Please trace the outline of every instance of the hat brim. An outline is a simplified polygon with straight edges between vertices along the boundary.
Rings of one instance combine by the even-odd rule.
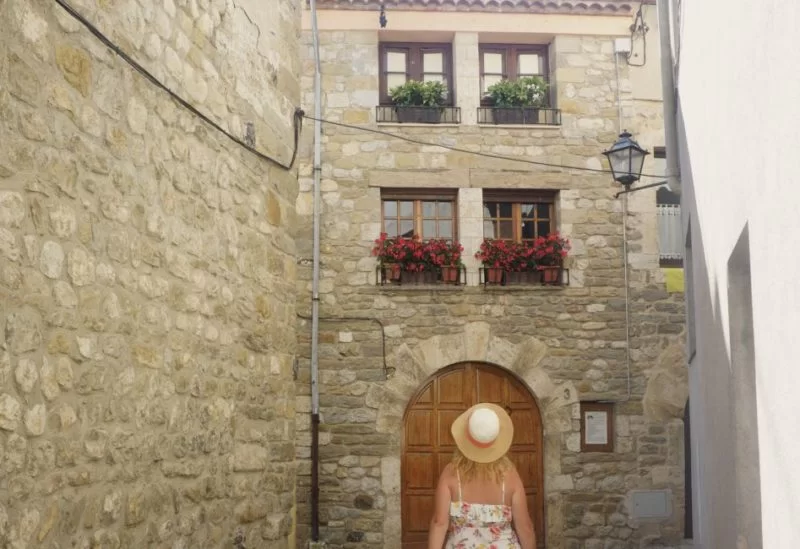
[[[514,427],[511,418],[503,408],[495,404],[481,403],[471,407],[455,419],[451,426],[451,434],[459,450],[467,459],[479,463],[491,463],[503,457],[508,451],[512,443]],[[490,446],[484,447],[476,445],[468,435],[468,421],[473,411],[478,408],[489,408],[497,413],[500,424],[498,436]]]

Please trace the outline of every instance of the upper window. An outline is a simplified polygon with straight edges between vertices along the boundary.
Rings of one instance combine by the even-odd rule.
[[[518,242],[527,242],[555,231],[555,192],[510,192],[485,190],[483,200],[484,238],[508,240]]]
[[[381,197],[382,203],[382,231],[391,238],[400,236],[410,238],[417,234],[422,240],[439,239],[453,240],[457,239],[456,228],[456,192],[440,191],[433,192],[418,190],[403,191],[397,190],[384,190]]]
[[[388,92],[393,88],[404,83],[408,80],[427,81],[442,81],[447,87],[447,98],[445,104],[453,105],[452,64],[452,52],[450,44],[392,43],[381,43],[380,48],[380,98],[381,104],[387,105],[392,103]]]
[[[511,80],[528,76],[540,76],[546,79],[548,75],[547,54],[547,46],[535,45],[480,45],[481,96],[485,97],[488,89],[491,85],[504,79]]]

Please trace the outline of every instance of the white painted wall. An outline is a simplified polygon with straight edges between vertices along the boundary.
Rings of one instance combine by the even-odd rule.
[[[734,419],[735,403],[730,397],[732,375],[728,293],[728,260],[746,224],[749,229],[755,356],[758,436],[763,547],[769,549],[795,549],[800,543],[800,359],[800,216],[800,52],[796,45],[795,30],[800,22],[800,8],[796,2],[728,0],[682,0],[678,84],[682,140],[681,163],[686,221],[692,223],[693,283],[697,353],[690,367],[692,430],[695,458],[695,544],[707,549],[737,548],[736,487],[747,480],[738,474],[735,459],[738,421]]]

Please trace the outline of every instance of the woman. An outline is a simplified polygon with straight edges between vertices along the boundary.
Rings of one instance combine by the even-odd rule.
[[[528,512],[525,490],[520,477],[507,455],[513,439],[513,423],[504,409],[497,405],[485,403],[473,406],[457,418],[451,426],[451,433],[458,449],[452,462],[446,466],[439,480],[435,498],[435,507],[428,540],[428,549],[497,549],[535,549],[536,541],[532,522]]]

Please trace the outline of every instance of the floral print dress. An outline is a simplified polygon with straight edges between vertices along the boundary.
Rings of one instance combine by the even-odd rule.
[[[459,496],[458,501],[450,503],[450,524],[445,549],[519,549],[520,545],[517,535],[512,524],[512,511],[510,506],[504,504],[505,500],[505,487],[503,482],[501,504],[483,504],[463,502],[460,478],[457,470]]]

